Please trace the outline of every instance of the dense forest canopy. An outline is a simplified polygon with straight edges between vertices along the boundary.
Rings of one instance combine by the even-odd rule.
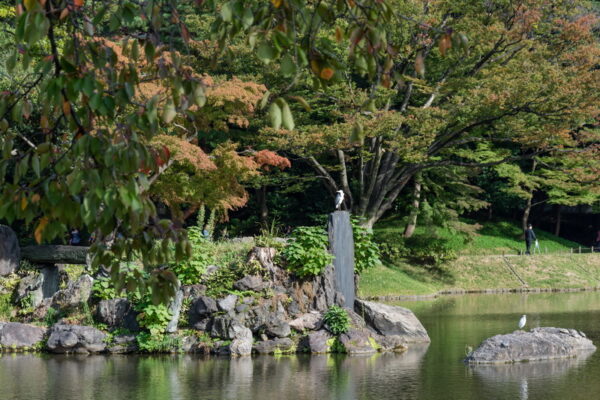
[[[527,214],[539,201],[559,205],[597,204],[600,196],[600,133],[598,126],[600,99],[600,15],[594,2],[531,0],[452,1],[446,0],[357,0],[306,2],[301,0],[163,1],[20,0],[0,2],[2,57],[0,104],[0,220],[25,226],[37,243],[61,239],[73,226],[94,234],[94,265],[112,266],[112,273],[118,278],[120,261],[139,260],[152,272],[149,284],[171,294],[177,278],[162,265],[190,254],[185,228],[187,219],[207,207],[222,220],[250,200],[263,227],[269,223],[269,206],[281,214],[293,206],[306,224],[311,214],[325,214],[324,208],[301,199],[314,192],[325,207],[331,207],[325,194],[344,190],[345,206],[369,228],[388,213],[400,213],[407,218],[407,236],[424,203],[445,220],[457,221],[461,213],[521,199]]]

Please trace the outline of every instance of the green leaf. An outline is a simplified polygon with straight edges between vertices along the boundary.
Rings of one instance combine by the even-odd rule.
[[[227,2],[222,6],[220,14],[221,14],[222,19],[226,22],[230,22],[232,21],[233,11],[233,6],[232,2]]]
[[[260,109],[263,110],[266,106],[268,102],[270,96],[270,92],[268,89],[263,96],[260,102]]]
[[[282,99],[283,104],[281,108],[282,112],[282,122],[284,127],[289,130],[293,130],[295,126],[294,120],[289,106],[287,102],[286,102]]]
[[[264,42],[258,47],[257,52],[257,57],[266,64],[268,64],[277,56],[277,52],[272,46],[265,42]]]
[[[177,114],[177,112],[175,108],[175,106],[172,100],[170,100],[166,105],[163,110],[162,118],[165,123],[171,123]]]
[[[281,72],[283,76],[293,76],[297,71],[297,67],[292,57],[288,54],[288,55],[284,56],[281,62]]]
[[[254,16],[252,11],[251,8],[247,7],[244,11],[244,13],[242,19],[242,24],[245,29],[249,28],[253,23],[254,21]]]
[[[194,90],[194,101],[198,107],[203,107],[206,103],[206,95],[204,89],[201,85],[198,85]]]
[[[275,103],[271,103],[271,104],[269,108],[269,115],[272,128],[276,129],[280,129],[282,122],[282,111],[280,107]]]
[[[32,168],[38,178],[41,176],[40,165],[40,160],[38,155],[36,154],[34,154],[31,160]]]

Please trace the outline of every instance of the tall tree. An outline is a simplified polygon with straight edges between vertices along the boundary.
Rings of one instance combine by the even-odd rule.
[[[388,210],[416,173],[431,168],[451,165],[481,167],[544,155],[562,147],[578,148],[592,145],[584,126],[598,116],[600,73],[597,66],[600,61],[598,41],[593,31],[598,21],[582,6],[574,9],[566,3],[529,0],[514,2],[471,2],[467,1],[399,2],[398,10],[412,10],[410,21],[403,20],[385,33],[385,41],[379,36],[379,47],[375,48],[370,40],[378,29],[367,23],[359,30],[348,29],[349,51],[344,61],[355,74],[347,76],[345,99],[338,99],[340,122],[289,129],[267,129],[264,136],[275,145],[300,155],[311,164],[331,193],[343,189],[350,208],[371,226]],[[384,42],[387,47],[387,62],[381,67],[369,57],[369,51],[379,57]],[[343,31],[341,21],[330,35]]]

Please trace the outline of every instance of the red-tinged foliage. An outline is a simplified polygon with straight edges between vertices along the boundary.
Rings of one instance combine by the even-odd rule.
[[[262,150],[254,153],[254,161],[262,168],[268,171],[272,167],[276,167],[281,170],[292,167],[290,160],[284,157],[280,156],[274,152],[269,150]]]

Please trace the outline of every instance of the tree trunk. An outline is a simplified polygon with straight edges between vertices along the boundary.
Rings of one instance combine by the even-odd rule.
[[[409,238],[413,235],[416,228],[417,221],[419,210],[421,194],[421,189],[420,174],[415,176],[414,183],[413,199],[412,206],[408,222],[406,226],[403,234],[404,238]]]
[[[561,226],[561,216],[562,206],[560,205],[556,205],[556,219],[555,230],[554,234],[557,236],[561,235],[560,234]]]
[[[532,206],[532,204],[533,192],[528,199],[527,202],[526,206],[523,213],[522,220],[522,227],[524,233],[526,229],[527,229],[528,221]]]
[[[268,218],[267,195],[267,186],[262,186],[256,190],[257,201],[259,206],[259,220],[262,227],[266,229],[268,224]]]
[[[532,207],[532,202],[534,193],[534,189],[532,188],[530,192],[529,199],[528,197],[527,202],[522,218],[522,221],[523,235],[526,229],[527,229],[528,221]],[[536,169],[537,163],[535,159],[533,159],[531,173],[534,173]]]

